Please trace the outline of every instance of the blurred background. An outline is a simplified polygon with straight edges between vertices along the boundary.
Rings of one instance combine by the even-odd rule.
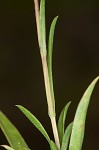
[[[37,38],[35,18],[34,9],[34,5],[33,0],[0,0],[0,108],[8,117],[19,130],[32,150],[41,148],[45,149],[49,149],[49,146],[43,136],[41,135],[15,106],[16,104],[20,104],[24,106],[30,110],[42,123],[48,132],[51,138],[53,139],[51,127],[49,118],[47,114],[47,108],[43,77],[42,70],[41,61],[39,51]],[[94,78],[99,75],[99,2],[96,0],[79,1],[77,0],[46,0],[46,13],[47,35],[47,40],[51,21],[55,16],[59,15],[59,18],[57,24],[54,42],[53,61],[53,73],[55,92],[56,101],[57,119],[65,104],[69,101],[73,101],[68,112],[66,126],[73,120],[76,108],[85,90]],[[93,93],[88,111],[86,126],[86,131],[85,138],[83,146],[83,150],[88,150],[99,149],[99,84],[98,82]],[[0,144],[8,144],[2,132],[0,130]]]

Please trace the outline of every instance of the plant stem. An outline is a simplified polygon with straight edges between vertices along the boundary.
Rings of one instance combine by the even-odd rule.
[[[44,78],[45,86],[47,101],[48,106],[48,110],[51,122],[53,133],[55,141],[56,144],[59,150],[60,150],[60,145],[58,133],[56,121],[56,119],[53,106],[51,91],[49,76],[48,72],[47,57],[45,53],[44,55],[40,49],[40,51],[41,57],[43,70]],[[35,8],[35,14],[36,18],[37,30],[38,38],[39,48],[41,48],[40,43],[40,19],[39,8],[39,4],[38,0],[34,0]]]
[[[38,0],[34,0],[35,10],[35,15],[37,28],[38,41],[39,47],[40,49],[40,15],[39,8],[39,4]]]
[[[46,55],[44,56],[45,55],[41,56],[42,60],[43,71],[44,75],[45,86],[47,99],[48,106],[48,110],[51,122],[53,133],[56,145],[57,145],[58,149],[60,149],[60,146],[58,133],[56,121],[55,115],[53,111],[53,106],[51,92],[49,78],[48,73],[48,69]]]

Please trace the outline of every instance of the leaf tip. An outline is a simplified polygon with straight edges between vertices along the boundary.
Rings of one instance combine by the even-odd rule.
[[[22,106],[20,105],[14,105],[19,108]]]
[[[99,79],[99,76],[98,75],[95,79],[96,83]]]

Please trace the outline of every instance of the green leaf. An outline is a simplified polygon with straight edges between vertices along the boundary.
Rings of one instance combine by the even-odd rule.
[[[42,54],[46,54],[46,31],[45,18],[45,0],[41,0],[40,5],[40,40],[41,52]]]
[[[7,139],[11,147],[16,150],[29,150],[28,146],[27,145],[17,129],[16,128],[9,120],[0,110],[0,127]]]
[[[51,68],[50,70],[52,70],[52,58],[53,46],[54,35],[56,23],[57,23],[58,16],[56,16],[53,20],[51,24],[49,36],[48,49],[48,64],[49,68]]]
[[[16,105],[23,113],[30,121],[44,136],[50,145],[50,139],[46,131],[42,125],[36,117],[28,110],[22,106],[20,105]]]
[[[64,108],[63,109],[59,117],[58,124],[58,131],[59,135],[60,143],[62,143],[62,137],[63,139],[64,131],[65,123],[67,112],[71,102],[68,102]]]
[[[51,140],[50,143],[50,149],[53,150],[58,150],[58,149],[55,143]]]
[[[5,145],[0,145],[3,147],[7,150],[15,150],[9,146]]]
[[[54,110],[54,114],[55,112],[55,101],[54,92],[53,83],[52,70],[52,57],[53,45],[54,33],[56,24],[58,17],[58,16],[54,18],[51,25],[50,30],[49,36],[48,49],[48,69],[50,82],[51,92],[53,104],[54,109],[53,107]]]
[[[71,135],[72,127],[73,123],[70,123],[66,129],[63,137],[62,142],[61,150],[67,150],[70,136]]]
[[[91,95],[93,90],[96,83],[99,79],[99,77],[97,77],[89,86],[85,92],[78,106],[75,116],[72,130],[70,141],[69,150],[81,150],[82,148],[83,139],[84,137],[85,123],[87,111],[90,100]]]

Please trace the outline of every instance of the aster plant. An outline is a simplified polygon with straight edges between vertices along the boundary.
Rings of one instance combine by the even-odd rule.
[[[67,112],[71,102],[68,102],[60,114],[58,121],[56,121],[55,99],[54,92],[53,82],[52,69],[52,57],[53,47],[54,33],[56,24],[58,17],[57,15],[52,21],[50,29],[48,43],[47,45],[46,39],[46,29],[45,8],[45,0],[41,0],[40,3],[40,9],[39,6],[39,2],[38,0],[34,0],[35,13],[37,30],[38,41],[40,52],[42,64],[44,79],[44,80],[46,95],[48,109],[48,113],[50,120],[52,128],[53,133],[54,141],[50,138],[47,132],[43,126],[37,118],[28,110],[22,106],[20,105],[16,105],[27,118],[42,134],[45,138],[49,144],[50,150],[82,150],[82,146],[84,137],[85,127],[86,116],[91,95],[95,86],[95,85],[99,79],[99,77],[95,78],[93,81],[86,90],[79,103],[74,117],[74,119],[65,129],[65,124]],[[1,146],[5,148],[5,149],[10,150],[30,150],[29,146],[28,146],[23,138],[19,132],[16,128],[11,122],[4,114],[4,113],[0,111],[0,127],[7,139],[10,146],[4,145]]]

